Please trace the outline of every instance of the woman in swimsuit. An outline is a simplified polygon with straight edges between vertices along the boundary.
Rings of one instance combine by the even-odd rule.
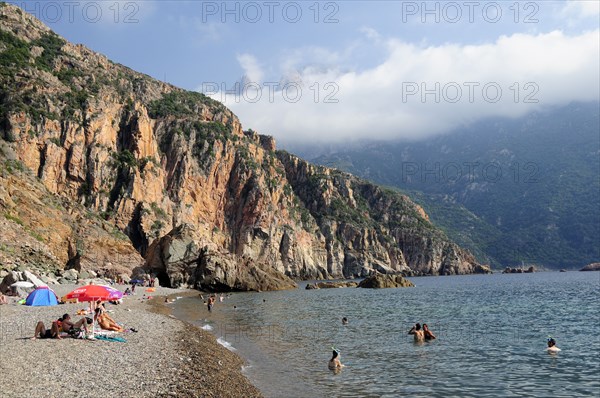
[[[339,359],[340,355],[338,351],[334,349],[333,352],[332,357],[329,362],[328,365],[329,369],[333,370],[340,369],[344,366]]]
[[[429,329],[427,324],[423,324],[423,331],[425,340],[431,340],[436,339],[436,337]]]

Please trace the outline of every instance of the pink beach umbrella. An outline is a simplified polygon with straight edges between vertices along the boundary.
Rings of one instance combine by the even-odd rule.
[[[63,301],[77,300],[79,302],[111,301],[117,300],[123,298],[123,293],[116,289],[107,286],[99,285],[85,285],[74,290],[63,297]]]
[[[96,307],[95,305],[97,301],[112,301],[120,299],[123,297],[123,293],[116,289],[102,285],[85,285],[74,290],[63,297],[63,301],[89,302],[92,315]],[[92,338],[94,335],[95,319],[92,325]]]

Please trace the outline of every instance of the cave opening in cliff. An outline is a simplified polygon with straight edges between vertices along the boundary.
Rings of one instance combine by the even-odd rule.
[[[167,273],[164,271],[162,271],[157,274],[157,277],[159,281],[160,286],[163,287],[172,288],[171,282],[169,277]]]

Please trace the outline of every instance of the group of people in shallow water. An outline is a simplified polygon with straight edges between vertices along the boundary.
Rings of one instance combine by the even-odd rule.
[[[426,324],[421,325],[420,323],[416,323],[409,331],[408,334],[414,336],[414,342],[422,342],[436,339],[436,337]],[[334,348],[333,349],[332,357],[328,364],[329,369],[334,371],[337,373],[344,366],[340,360],[340,352]],[[556,353],[561,351],[556,345],[555,338],[549,337],[547,341],[547,351],[550,353]],[[347,317],[342,317],[342,325],[348,325],[349,321]]]
[[[426,324],[421,325],[420,323],[416,323],[410,330],[407,334],[413,335],[415,342],[420,342],[432,340],[436,339],[436,337]],[[341,362],[340,358],[341,356],[339,351],[332,347],[332,356],[328,364],[328,368],[338,373],[344,365]],[[342,317],[342,325],[348,325],[349,321],[347,317]]]
[[[430,329],[429,329],[427,324],[420,325],[422,324],[417,323],[409,330],[408,334],[414,336],[414,342],[420,342],[427,341],[436,339],[436,337]]]
[[[205,299],[203,294],[198,295],[204,302],[207,306],[208,311],[211,312],[216,302],[217,298],[219,299],[219,302],[223,302],[225,297],[224,294],[216,295],[218,294],[213,294],[209,295],[207,299]]]

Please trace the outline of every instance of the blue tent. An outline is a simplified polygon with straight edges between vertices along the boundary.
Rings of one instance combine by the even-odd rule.
[[[30,293],[26,299],[25,304],[29,306],[54,306],[58,304],[57,296],[54,291],[50,289],[46,286],[41,286],[36,289]]]

